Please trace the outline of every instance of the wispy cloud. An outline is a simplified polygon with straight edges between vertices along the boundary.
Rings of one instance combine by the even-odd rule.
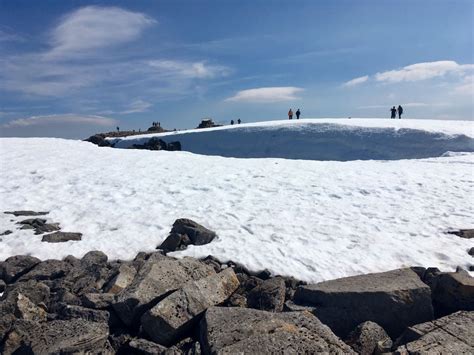
[[[296,95],[304,90],[304,89],[296,87],[264,87],[262,88],[256,88],[244,90],[238,92],[233,96],[226,99],[225,101],[230,102],[252,102],[256,103],[275,102],[292,101],[300,98]]]
[[[468,75],[470,76],[466,76],[461,84],[455,87],[454,92],[454,93],[462,95],[469,95],[474,98],[474,75]]]
[[[24,37],[16,33],[2,29],[0,29],[0,42],[22,41],[24,41]]]
[[[152,103],[139,99],[132,102],[123,110],[119,111],[107,110],[100,112],[100,114],[108,114],[106,115],[115,114],[121,114],[119,115],[126,114],[139,113],[148,111],[153,105]]]
[[[210,65],[205,62],[188,62],[172,60],[152,60],[148,62],[149,67],[156,69],[157,72],[163,75],[178,76],[185,78],[214,78],[220,76],[224,76],[229,75],[230,69],[224,66],[214,65]]]
[[[474,65],[470,64],[461,65],[454,61],[438,61],[434,62],[430,62],[418,63],[404,67],[400,69],[383,72],[375,74],[375,80],[381,82],[389,82],[393,83],[405,81],[418,81],[441,77],[449,73],[463,73],[467,70],[473,69]]]
[[[88,6],[79,9],[63,17],[59,24],[55,27],[51,34],[51,39],[52,49],[44,55],[48,58],[59,58],[86,53],[91,50],[102,48],[110,47],[128,42],[137,38],[147,26],[157,23],[156,21],[142,13],[128,11],[117,7],[108,7]]]
[[[347,87],[352,87],[361,84],[365,82],[369,79],[369,76],[367,75],[359,77],[358,77],[344,83],[342,86]]]
[[[93,115],[62,114],[58,114],[54,115],[32,116],[25,118],[21,118],[10,121],[1,126],[7,128],[18,127],[39,126],[43,125],[66,124],[83,124],[101,126],[105,127],[114,125],[118,122],[114,119],[106,117]]]

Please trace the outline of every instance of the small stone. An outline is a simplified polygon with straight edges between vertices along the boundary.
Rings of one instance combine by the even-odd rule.
[[[5,231],[1,233],[0,232],[0,236],[4,236],[14,233],[10,230],[7,230]]]
[[[59,232],[54,232],[56,233],[47,234],[42,237],[42,242],[57,243],[71,241],[79,241],[83,238],[81,233]]]
[[[472,247],[468,250],[468,254],[472,256],[474,256],[474,247]]]

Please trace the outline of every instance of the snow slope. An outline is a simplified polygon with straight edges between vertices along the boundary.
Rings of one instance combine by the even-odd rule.
[[[337,160],[341,161],[379,159],[390,160],[435,157],[440,156],[447,151],[474,151],[474,125],[468,121],[404,120],[376,119],[307,119],[303,120],[262,122],[222,127],[143,135],[110,140],[119,148],[127,148],[135,144],[141,144],[153,137],[157,137],[167,142],[180,141],[183,150],[199,154],[243,158],[277,158],[319,160]]]
[[[472,246],[472,241],[444,233],[450,229],[473,228],[474,153],[449,153],[442,157],[422,159],[379,161],[316,161],[269,158],[265,159],[242,159],[197,155],[187,152],[144,151],[101,148],[85,142],[48,138],[36,139],[0,138],[0,211],[20,209],[50,210],[50,221],[61,223],[64,231],[84,233],[82,241],[57,244],[42,243],[40,237],[27,230],[19,231],[14,224],[19,219],[0,213],[0,233],[6,229],[15,230],[13,234],[0,237],[0,260],[19,254],[31,254],[41,258],[59,258],[71,254],[79,257],[93,249],[102,250],[112,258],[132,258],[140,251],[152,251],[167,235],[175,219],[185,217],[193,219],[216,231],[220,237],[208,245],[189,248],[174,255],[206,256],[211,254],[223,260],[233,259],[255,270],[266,268],[277,274],[291,275],[309,282],[415,265],[432,266],[451,271],[458,265],[465,266],[473,262],[466,250]],[[431,130],[431,121],[424,124]]]

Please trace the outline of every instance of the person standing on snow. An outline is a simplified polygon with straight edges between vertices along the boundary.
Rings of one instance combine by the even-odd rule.
[[[397,110],[395,107],[396,106],[393,106],[390,111],[391,111],[391,119],[395,119],[396,118],[396,114]]]
[[[290,109],[288,113],[289,120],[292,120],[293,116],[293,112],[291,108]]]
[[[399,119],[401,119],[401,115],[403,114],[403,109],[401,105],[399,105],[397,110],[398,112]]]
[[[299,119],[301,113],[299,107],[298,110],[296,112],[296,118]]]

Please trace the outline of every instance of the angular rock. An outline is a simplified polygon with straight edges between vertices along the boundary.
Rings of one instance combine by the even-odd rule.
[[[0,236],[4,236],[14,233],[10,230],[7,230],[5,231],[1,233],[0,232]]]
[[[233,293],[229,298],[226,303],[226,306],[233,307],[239,307],[248,308],[247,299],[244,295],[237,293]]]
[[[58,312],[60,319],[66,320],[77,319],[81,319],[93,322],[99,322],[108,323],[110,316],[109,312],[102,310],[97,310],[83,307],[74,305],[64,305]]]
[[[68,274],[72,267],[69,263],[59,260],[50,259],[45,261],[41,262],[35,266],[28,272],[18,279],[20,281],[34,280],[38,281],[45,280],[52,280],[64,277]]]
[[[460,311],[436,320],[409,327],[397,341],[397,345],[401,345],[397,349],[396,354],[470,354],[474,353],[474,312]]]
[[[316,306],[316,315],[322,322],[326,324],[338,335],[345,338],[351,330],[361,323],[367,321],[373,321],[383,327],[392,338],[396,337],[408,326],[433,319],[433,308],[431,302],[431,292],[429,287],[421,281],[417,274],[412,269],[399,269],[386,272],[362,275],[322,282],[314,285],[300,286],[295,293],[294,300],[297,304]]]
[[[158,301],[169,293],[181,287],[187,282],[191,280],[197,280],[215,273],[211,267],[191,258],[185,258],[178,260],[154,253],[154,258],[150,257],[143,265],[131,284],[117,295],[116,303],[113,304],[113,308],[125,324],[129,326],[138,322],[142,314],[148,309],[154,306]]]
[[[472,256],[474,256],[474,247],[472,247],[468,250],[468,254]]]
[[[3,293],[6,287],[6,283],[2,280],[0,278],[0,293]]]
[[[442,273],[437,276],[432,291],[433,305],[437,316],[441,316],[461,310],[474,311],[474,278],[467,273],[462,272],[460,273]]]
[[[161,301],[155,306],[145,313],[141,318],[141,323],[143,328],[153,341],[166,345],[171,345],[182,336],[191,325],[198,321],[198,317],[208,308],[223,302],[239,287],[239,282],[233,270],[229,268],[220,273],[203,278],[197,281],[191,281],[187,283],[180,289],[176,291]]]
[[[384,329],[374,322],[368,321],[357,326],[350,334],[345,343],[351,346],[358,354],[365,355],[371,355],[375,353],[389,352],[393,344],[392,340],[387,334]]]
[[[38,212],[26,210],[21,210],[19,211],[7,211],[3,213],[7,214],[11,214],[15,216],[15,217],[24,216],[37,216],[46,215],[50,212]]]
[[[181,151],[182,147],[180,142],[179,141],[175,141],[167,144],[167,150],[170,151]]]
[[[110,307],[114,303],[115,299],[114,294],[110,293],[86,293],[81,298],[82,305],[89,308],[102,310]]]
[[[335,354],[356,354],[353,350],[336,336],[327,326],[323,324],[313,315],[307,312],[274,313],[252,309],[238,308],[211,307],[206,312],[200,324],[201,344],[205,354],[273,354],[277,353],[294,354],[314,354],[318,353]]]
[[[14,303],[15,309],[14,314],[16,318],[21,319],[40,322],[42,321],[46,321],[46,317],[47,313],[43,308],[36,305],[24,295],[20,293],[15,295]]]
[[[191,240],[191,244],[198,245],[202,245],[210,243],[216,236],[216,233],[197,223],[191,220],[187,219],[177,219],[174,223],[170,234],[176,233],[177,234],[186,234],[189,238]]]
[[[264,281],[263,283],[257,286],[250,291],[247,297],[247,302],[249,307],[257,309],[278,312],[282,312],[285,299],[285,295],[286,291],[285,282],[282,277],[276,277]]]
[[[57,243],[65,242],[70,241],[79,241],[83,238],[81,233],[59,232],[55,232],[55,233],[48,234],[43,236],[42,238],[42,242]]]
[[[0,279],[2,279],[7,283],[11,283],[21,276],[26,273],[36,265],[40,263],[40,259],[30,256],[24,255],[26,256],[15,256],[8,258],[2,263],[0,265]]]
[[[8,354],[16,352],[20,353],[49,354],[66,354],[79,353],[98,354],[102,353],[106,343],[108,335],[108,326],[104,323],[92,322],[77,319],[67,321],[59,320],[43,323],[22,320],[16,321],[7,337],[2,353]]]
[[[115,294],[119,293],[121,291],[131,284],[133,280],[137,273],[136,269],[132,266],[124,263],[119,266],[116,274],[104,287],[104,292]]]
[[[48,286],[41,282],[38,282],[34,280],[29,280],[25,282],[19,282],[14,284],[8,285],[1,299],[9,302],[17,298],[18,294],[22,294],[32,301],[35,305],[44,304],[48,304],[50,300],[50,290]]]
[[[36,235],[40,234],[53,232],[61,230],[60,229],[60,227],[58,223],[46,223],[46,224],[39,226],[35,227],[35,233]]]

